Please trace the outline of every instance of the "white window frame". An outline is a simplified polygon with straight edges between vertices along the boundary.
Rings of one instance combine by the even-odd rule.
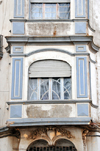
[[[34,3],[41,3],[46,4],[44,3],[48,4],[53,3],[51,4],[56,3],[56,9],[58,9],[57,4],[62,3],[70,3],[70,0],[47,0],[49,1],[43,0],[30,0],[29,9],[29,19],[36,20],[36,19],[32,19],[31,16],[31,4]],[[44,18],[44,10],[43,11],[43,18],[41,19],[37,19],[39,20],[57,20],[58,19],[59,21],[60,19],[58,17],[57,19],[58,13],[58,11],[57,11],[56,19],[47,19]],[[44,7],[43,5],[43,10],[44,8]],[[63,20],[62,18],[61,21],[62,20]],[[67,20],[66,18],[65,20]],[[71,9],[70,10],[71,12]]]

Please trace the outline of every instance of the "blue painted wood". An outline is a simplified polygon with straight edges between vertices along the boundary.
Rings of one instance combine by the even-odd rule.
[[[13,22],[13,34],[18,34],[23,35],[24,33],[24,22]]]
[[[22,99],[22,88],[23,74],[23,58],[13,58],[12,63],[13,64],[12,67],[12,88],[11,95],[11,99]]]
[[[77,45],[76,48],[76,52],[86,52],[86,45]]]
[[[22,116],[22,105],[11,105],[10,108],[10,118],[21,118]]]
[[[14,0],[14,18],[24,18],[24,0]]]
[[[77,76],[77,97],[80,98],[87,98],[88,97],[87,82],[87,58],[85,57],[78,57],[76,58],[76,62]]]
[[[86,34],[86,22],[75,22],[75,33],[78,34]]]
[[[85,9],[86,11],[85,6],[85,0],[75,0],[75,17],[78,18],[85,18],[86,16],[86,14]]]
[[[13,46],[13,53],[18,53],[16,54],[20,53],[23,53],[23,48],[24,50],[23,46]]]
[[[89,111],[88,104],[77,104],[77,116],[89,116]]]

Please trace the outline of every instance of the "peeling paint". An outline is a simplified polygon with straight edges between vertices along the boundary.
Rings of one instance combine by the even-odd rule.
[[[53,36],[61,35],[65,36],[63,35],[68,35],[69,30],[70,32],[71,27],[71,23],[45,23],[41,22],[43,23],[33,23],[29,24],[28,22],[27,27],[27,31],[28,35],[43,35],[41,36],[46,35],[50,35],[48,36],[52,35],[50,36],[54,35]]]
[[[58,117],[70,117],[70,115],[72,111],[72,107],[69,105],[54,105],[49,108],[48,107],[48,111],[47,108],[44,106],[35,106],[31,105],[27,107],[26,111],[28,118],[43,118]]]

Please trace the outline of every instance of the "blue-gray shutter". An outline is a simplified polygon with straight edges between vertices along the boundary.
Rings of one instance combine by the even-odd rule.
[[[11,95],[11,99],[22,99],[22,88],[23,74],[23,58],[13,58],[12,63],[12,88]]]
[[[32,64],[29,69],[29,76],[30,78],[35,77],[33,78],[44,77],[70,77],[71,75],[71,68],[69,64],[65,62],[56,60],[44,60],[42,61],[38,61]]]
[[[86,9],[85,4],[85,0],[75,0],[75,17],[77,18],[81,18],[86,17],[86,11],[85,13]]]
[[[77,58],[76,62],[77,76],[77,97],[80,98],[87,98],[88,97],[87,86],[87,58],[85,57],[77,57],[76,60]]]
[[[24,0],[14,0],[14,17],[17,18],[24,18]]]

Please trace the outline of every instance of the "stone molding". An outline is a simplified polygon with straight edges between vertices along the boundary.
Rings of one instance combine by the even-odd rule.
[[[40,138],[46,140],[48,143],[48,145],[55,145],[55,143],[58,137],[62,137],[60,138],[65,137],[67,139],[75,138],[71,133],[71,132],[62,127],[53,127],[52,126],[48,127],[38,128],[30,133],[32,134],[28,136],[28,139],[33,139],[34,141],[40,139]]]

